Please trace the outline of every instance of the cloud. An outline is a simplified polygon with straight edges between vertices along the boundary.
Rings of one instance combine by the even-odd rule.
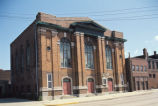
[[[156,37],[155,35],[155,40],[158,41],[158,34]]]

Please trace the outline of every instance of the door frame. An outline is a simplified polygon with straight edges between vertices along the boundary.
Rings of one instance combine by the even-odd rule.
[[[95,78],[93,76],[89,76],[88,78],[87,76],[87,82],[86,80],[87,86],[87,94],[91,94],[88,92],[88,79],[91,78],[93,79],[94,83],[94,93],[96,93],[96,87]]]
[[[109,91],[109,85],[107,84],[108,86],[108,92],[110,92],[114,91],[114,90],[113,86],[114,87],[113,83],[114,85],[113,78],[109,77],[107,78],[107,82],[108,84],[109,79],[112,79],[111,83],[112,81],[112,91]]]
[[[71,94],[69,95],[73,95],[73,89],[72,82],[72,78],[68,76],[64,76],[66,77],[62,77],[62,82],[61,80],[62,84],[62,95],[66,95],[64,94],[63,83],[65,78],[66,78],[70,79],[71,83],[70,81],[71,87]]]

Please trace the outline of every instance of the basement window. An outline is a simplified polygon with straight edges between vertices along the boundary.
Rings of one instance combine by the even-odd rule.
[[[107,82],[107,79],[106,78],[102,78],[102,85],[106,86]]]

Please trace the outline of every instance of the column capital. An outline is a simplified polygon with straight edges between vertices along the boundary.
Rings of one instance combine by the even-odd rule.
[[[51,31],[52,35],[52,36],[56,36],[58,33],[59,32],[53,30]]]
[[[77,35],[84,36],[84,33],[82,32],[74,32],[74,35]]]
[[[41,27],[40,26],[37,30],[38,33],[42,34],[46,34],[46,28]]]
[[[82,32],[80,32],[80,36],[84,36],[84,33]]]
[[[113,43],[115,47],[118,47],[120,45],[118,44],[120,43],[116,42],[114,43]]]
[[[74,35],[80,35],[80,32],[74,32]]]
[[[103,37],[99,36],[98,35],[98,39],[101,39]]]
[[[104,38],[106,37],[101,37],[102,40],[106,39]]]

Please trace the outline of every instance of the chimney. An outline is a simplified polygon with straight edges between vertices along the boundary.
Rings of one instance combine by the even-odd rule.
[[[154,56],[158,55],[157,54],[155,50],[154,52]]]
[[[143,52],[144,58],[147,59],[148,55],[146,47],[145,49],[144,47]]]
[[[128,58],[130,59],[130,51],[128,54]]]

